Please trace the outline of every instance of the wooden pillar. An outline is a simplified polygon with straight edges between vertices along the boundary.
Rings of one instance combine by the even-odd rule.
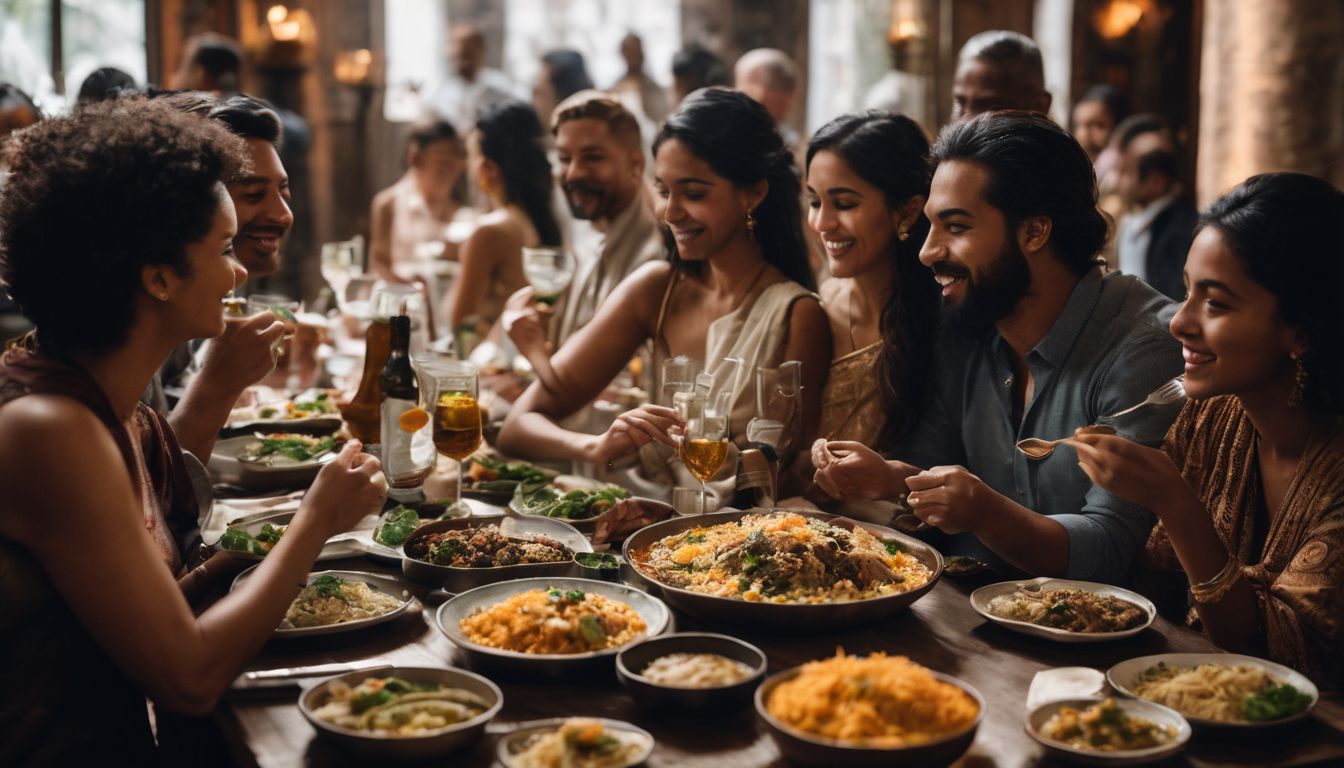
[[[1277,0],[1273,2],[1243,2],[1239,0],[1206,0],[1204,11],[1197,190],[1201,207],[1252,174],[1288,170],[1314,174],[1344,187],[1344,44],[1344,5],[1337,0]]]

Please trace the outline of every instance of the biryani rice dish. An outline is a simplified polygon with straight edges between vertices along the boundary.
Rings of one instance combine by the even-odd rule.
[[[644,635],[647,629],[646,623],[630,605],[598,594],[552,588],[545,590],[535,589],[518,593],[487,609],[481,609],[461,620],[459,626],[468,640],[484,646],[528,654],[578,654],[623,646]]]
[[[997,617],[1070,632],[1087,633],[1119,632],[1141,626],[1148,618],[1148,613],[1133,603],[1115,597],[1074,589],[1035,590],[1019,588],[1010,594],[997,596],[988,604],[988,612]]]
[[[527,538],[514,538],[503,535],[495,524],[471,528],[433,533],[410,542],[406,548],[407,555],[415,559],[441,566],[465,568],[480,568],[570,561],[574,552],[555,540],[540,535]]]
[[[743,516],[740,520],[707,527],[696,527],[661,539],[633,554],[634,565],[665,585],[716,596],[756,602],[819,604],[867,599],[911,591],[927,584],[933,575],[929,568],[908,552],[900,541],[879,539],[858,525],[852,530],[796,513],[774,512]]]
[[[766,709],[773,718],[794,729],[815,737],[883,749],[917,746],[959,733],[973,725],[979,714],[979,703],[960,687],[938,680],[926,669],[901,656],[888,656],[879,652],[866,657],[847,656],[840,650],[834,658],[805,663],[796,676],[780,683],[769,693]]]
[[[291,604],[280,626],[281,629],[296,629],[334,625],[384,615],[400,607],[405,600],[372,589],[364,582],[343,580],[327,574],[320,577],[303,589]]]
[[[1311,705],[1311,697],[1290,685],[1282,683],[1262,668],[1246,664],[1225,665],[1215,664],[1201,664],[1192,668],[1180,668],[1161,663],[1143,672],[1133,689],[1135,695],[1172,708],[1186,716],[1221,722],[1240,723],[1272,721],[1296,715]]]
[[[469,720],[487,711],[491,705],[478,695],[465,690],[432,684],[420,685],[393,677],[385,678],[367,678],[354,687],[340,681],[330,683],[327,688],[327,700],[313,711],[315,718],[349,730],[369,732],[392,736],[419,736]]]

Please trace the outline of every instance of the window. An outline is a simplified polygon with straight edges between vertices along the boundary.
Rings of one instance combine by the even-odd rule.
[[[72,104],[82,81],[95,69],[106,66],[122,69],[143,84],[148,76],[145,37],[145,0],[0,0],[0,81],[9,82],[27,91],[45,111],[60,111]],[[53,41],[58,35],[61,42],[58,50],[53,50]]]

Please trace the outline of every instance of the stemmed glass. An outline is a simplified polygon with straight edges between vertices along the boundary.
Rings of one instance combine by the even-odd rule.
[[[346,290],[352,279],[363,274],[362,265],[356,259],[356,249],[350,241],[323,243],[320,255],[320,267],[321,275],[330,287],[339,306],[344,310]]]
[[[523,269],[527,279],[536,292],[535,301],[552,306],[570,283],[576,270],[576,263],[574,258],[566,249],[554,247],[539,247],[533,248],[523,247],[522,252]]]
[[[787,361],[778,368],[758,367],[756,373],[756,416],[747,423],[747,440],[759,448],[768,448],[774,459],[784,455],[791,449],[797,435],[801,381],[801,361]]]
[[[680,457],[689,472],[700,481],[700,513],[704,515],[707,493],[707,481],[718,473],[725,461],[728,453],[728,411],[720,404],[712,403],[708,398],[698,397],[692,399],[687,405],[688,416],[683,436],[680,443]],[[729,398],[718,398],[723,402],[727,402]]]
[[[679,414],[684,421],[686,417],[685,404],[694,393],[695,379],[700,370],[699,362],[683,355],[679,355],[663,361],[661,369],[661,403],[677,408]]]
[[[445,511],[445,516],[456,517],[470,515],[470,509],[462,502],[463,462],[478,449],[482,441],[482,421],[477,399],[479,387],[479,372],[475,365],[464,361],[441,361],[425,366],[424,372],[433,382],[433,442],[439,453],[457,461],[457,486],[454,504]]]

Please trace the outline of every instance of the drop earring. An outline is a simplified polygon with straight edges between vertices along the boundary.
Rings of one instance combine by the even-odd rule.
[[[756,221],[753,215],[753,212],[749,210],[746,216],[746,226],[749,239],[754,239],[754,235],[756,228]]]
[[[1303,404],[1304,386],[1308,375],[1300,355],[1292,355],[1296,367],[1293,387],[1288,399],[1288,407],[1295,408],[1299,407]]]

